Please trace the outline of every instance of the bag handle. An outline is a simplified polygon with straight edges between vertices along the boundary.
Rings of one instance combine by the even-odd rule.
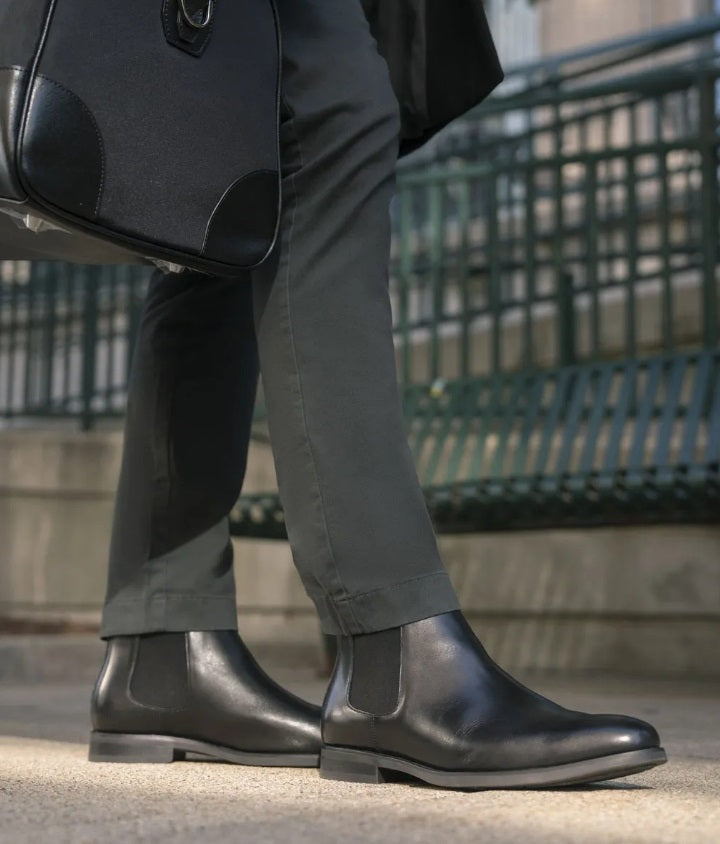
[[[211,39],[213,28],[217,14],[218,0],[162,0],[162,18],[165,37],[169,44],[195,57],[199,57],[203,54]]]
[[[201,8],[197,9],[194,13],[190,13],[187,7],[186,0],[178,0],[179,13],[182,17],[184,23],[194,29],[199,30],[207,28],[211,23],[214,11],[214,0],[208,0],[204,10]],[[198,15],[202,15],[199,21]]]

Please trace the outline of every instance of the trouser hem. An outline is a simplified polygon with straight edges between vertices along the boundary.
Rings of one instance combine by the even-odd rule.
[[[234,600],[216,596],[189,596],[170,595],[155,597],[145,602],[126,600],[111,601],[104,608],[100,634],[101,638],[123,635],[135,635],[160,632],[204,631],[237,629],[237,611]]]
[[[400,626],[443,613],[460,609],[456,593],[447,574],[442,572],[422,576],[397,584],[335,601],[325,595],[313,596],[324,632],[330,635],[355,635],[375,632]]]

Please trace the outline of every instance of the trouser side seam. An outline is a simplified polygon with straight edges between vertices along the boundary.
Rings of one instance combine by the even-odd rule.
[[[335,575],[336,584],[340,592],[346,593],[337,563],[328,526],[325,504],[317,467],[316,459],[309,434],[305,409],[301,372],[298,363],[292,321],[290,289],[293,239],[297,210],[297,193],[295,172],[291,176],[291,180],[293,195],[293,207],[288,242],[288,254],[285,281],[286,288],[285,292],[290,346],[297,384],[299,405],[304,437],[312,466],[317,492],[324,531],[324,536]],[[293,116],[290,121],[292,125],[292,137],[298,152],[300,169],[304,168],[304,159],[302,147],[299,137],[295,129],[295,120]],[[359,624],[350,605],[346,605],[355,625]],[[335,604],[344,598],[335,600],[332,595],[327,596]],[[339,619],[341,626],[345,626],[343,620]]]
[[[365,598],[377,593],[388,593],[395,589],[400,589],[413,583],[437,577],[446,578],[446,572],[437,572],[435,573],[427,573],[400,581],[389,586],[385,586],[374,589],[345,596],[344,598],[339,599],[337,603],[343,603],[360,599]]]

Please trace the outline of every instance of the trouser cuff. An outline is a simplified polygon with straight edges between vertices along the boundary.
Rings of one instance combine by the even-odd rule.
[[[330,635],[353,635],[369,633],[400,626],[443,613],[461,609],[454,589],[447,574],[443,572],[422,576],[387,587],[346,598],[339,601],[332,601],[327,595],[313,596],[324,632]]]
[[[166,632],[203,631],[237,629],[237,611],[234,599],[218,596],[194,596],[168,595],[154,597],[144,602],[124,600],[110,601],[104,608],[100,634],[101,638],[123,635],[135,635],[147,633]]]

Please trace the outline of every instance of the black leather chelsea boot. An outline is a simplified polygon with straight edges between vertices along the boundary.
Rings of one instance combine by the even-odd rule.
[[[614,715],[592,715],[565,709],[520,684],[499,668],[489,657],[460,612],[455,611],[378,633],[341,639],[335,671],[324,703],[321,777],[358,782],[382,782],[386,771],[402,772],[436,786],[473,789],[546,787],[604,780],[642,771],[667,761],[653,726],[633,718]]]
[[[187,751],[238,764],[266,766],[317,767],[319,759],[320,739],[320,710],[281,688],[261,670],[235,631],[166,633],[110,638],[105,659],[92,698],[92,732],[90,738],[89,760],[100,762],[168,762],[183,759]]]

